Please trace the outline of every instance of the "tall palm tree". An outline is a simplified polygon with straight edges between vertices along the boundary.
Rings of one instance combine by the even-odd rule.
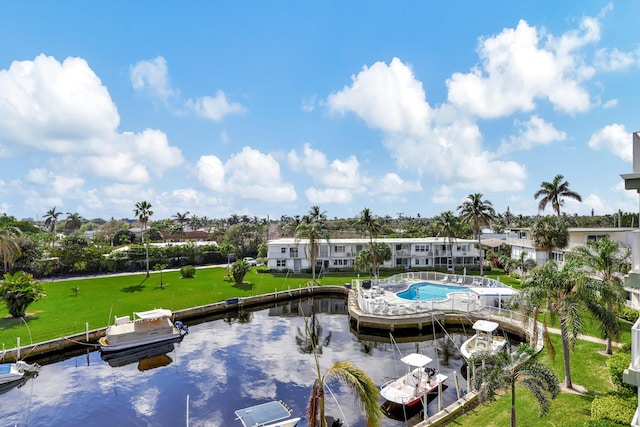
[[[312,270],[312,281],[315,281],[315,272],[316,262],[319,255],[319,244],[321,240],[329,241],[329,231],[326,224],[326,215],[320,211],[318,206],[313,206],[310,210],[308,215],[305,215],[300,223],[296,228],[295,233],[296,240],[303,239],[308,239],[308,244],[305,248],[305,253],[310,262]]]
[[[150,277],[149,258],[149,243],[148,234],[145,240],[145,236],[149,219],[153,215],[153,211],[151,209],[152,205],[146,201],[136,202],[134,213],[140,222],[142,226],[142,238],[144,242],[146,242],[145,248],[146,254],[146,273],[147,277]]]
[[[462,212],[460,217],[462,224],[468,224],[472,226],[474,237],[478,240],[478,244],[480,249],[480,275],[483,276],[484,252],[482,249],[481,240],[481,225],[489,225],[496,216],[496,214],[491,201],[482,199],[483,195],[482,193],[469,194],[465,201],[456,209]]]
[[[552,321],[557,317],[559,318],[564,362],[565,384],[567,388],[573,389],[570,361],[570,350],[574,345],[582,326],[582,320],[580,307],[583,300],[594,296],[589,293],[589,288],[582,286],[581,277],[578,273],[578,266],[575,259],[570,258],[565,263],[562,269],[558,269],[554,261],[549,261],[543,266],[537,269],[524,281],[521,298],[540,301],[541,297],[546,300]]]
[[[327,427],[325,412],[325,388],[327,383],[333,380],[338,380],[351,389],[365,413],[369,427],[375,427],[382,426],[382,412],[379,402],[379,390],[375,383],[364,371],[348,360],[336,361],[328,370],[323,373],[321,368],[318,348],[308,322],[305,316],[305,326],[308,336],[312,337],[311,342],[317,376],[314,382],[309,398],[307,410],[307,421],[308,427]],[[300,307],[301,313],[305,314]]]
[[[184,232],[184,226],[190,221],[189,216],[190,212],[188,211],[184,213],[177,212],[175,215],[172,216],[173,219],[177,224],[176,228],[175,226],[175,231],[181,234],[185,235]]]
[[[453,267],[453,246],[455,242],[455,238],[460,228],[459,218],[455,216],[452,211],[447,211],[442,213],[437,217],[435,219],[435,225],[438,230],[438,236],[442,236],[444,240],[448,241],[450,248],[450,262]]]
[[[373,242],[373,239],[379,235],[382,229],[382,226],[377,218],[372,213],[370,209],[365,207],[361,212],[358,217],[357,222],[357,227],[368,236],[371,242]]]
[[[551,203],[552,208],[560,219],[560,207],[564,205],[564,198],[570,198],[581,202],[582,200],[580,194],[569,189],[569,182],[564,180],[564,176],[559,174],[554,177],[553,181],[549,182],[545,181],[541,183],[541,189],[534,194],[534,200],[542,196],[538,207],[539,211],[544,211],[548,203]]]
[[[44,224],[49,230],[52,234],[55,233],[56,225],[58,221],[58,217],[63,213],[61,212],[56,211],[56,207],[54,207],[48,211],[47,212],[44,216]]]
[[[612,339],[620,335],[620,327],[616,314],[617,308],[623,305],[626,299],[625,291],[623,287],[623,275],[629,273],[630,250],[621,250],[617,242],[606,237],[596,241],[590,241],[585,245],[574,248],[567,256],[575,259],[583,274],[583,278],[586,286],[593,290],[594,298],[589,298],[585,300],[587,307],[601,323],[601,334],[607,340],[606,349],[607,354],[612,355]]]
[[[22,255],[21,249],[17,239],[21,232],[19,228],[13,226],[0,229],[0,253],[3,259],[4,273],[7,273],[9,266],[18,258]]]
[[[484,351],[473,355],[469,362],[469,366],[475,366],[475,386],[479,391],[479,400],[494,400],[499,391],[510,388],[511,396],[511,408],[510,427],[516,427],[516,385],[519,384],[525,387],[535,398],[540,408],[540,416],[546,415],[550,409],[549,396],[554,399],[560,392],[558,380],[551,368],[535,360],[535,350],[527,345],[520,345],[514,353],[504,351],[496,354]]]
[[[79,230],[82,225],[82,218],[79,213],[73,213],[67,212],[67,216],[66,221],[64,227],[72,233],[78,230]]]

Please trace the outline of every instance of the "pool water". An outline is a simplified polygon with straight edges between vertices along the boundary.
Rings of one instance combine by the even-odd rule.
[[[426,282],[422,282],[420,283],[416,283],[410,286],[407,290],[397,293],[398,297],[409,300],[416,301],[442,300],[447,298],[449,293],[456,292],[465,292],[469,289],[463,286],[445,285]]]

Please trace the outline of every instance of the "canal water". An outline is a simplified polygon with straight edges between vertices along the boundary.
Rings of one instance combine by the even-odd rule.
[[[344,299],[316,299],[281,304],[253,311],[248,311],[189,325],[189,333],[181,342],[145,353],[104,361],[99,351],[87,348],[43,365],[37,377],[0,394],[0,426],[188,426],[241,427],[241,423],[235,419],[235,410],[275,399],[283,400],[302,421],[297,425],[304,427],[308,396],[317,373],[305,322],[318,337],[322,373],[337,361],[347,359],[361,368],[379,385],[404,374],[400,356],[418,351],[432,358],[432,366],[449,377],[448,386],[442,393],[445,406],[457,399],[454,374],[467,369],[458,350],[465,337],[462,332],[441,333],[431,336],[390,338],[388,334],[360,336],[350,329]],[[345,421],[344,426],[363,427],[367,424],[351,391],[339,382],[329,382],[326,397],[326,414]],[[382,424],[388,426],[413,426],[422,419],[422,413],[406,413],[393,408]],[[436,413],[438,398],[428,403],[427,414]],[[466,388],[466,381],[458,374],[461,388]]]

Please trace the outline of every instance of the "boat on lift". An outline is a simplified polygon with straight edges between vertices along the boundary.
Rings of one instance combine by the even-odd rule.
[[[496,322],[484,320],[479,320],[474,323],[472,328],[476,331],[474,335],[463,343],[460,349],[461,353],[467,360],[473,356],[477,352],[488,352],[495,354],[505,349],[508,342],[504,336],[496,335],[495,333],[500,325]]]
[[[252,406],[235,411],[237,419],[241,422],[244,427],[295,427],[301,418],[299,417],[291,418],[292,410],[283,402],[279,400],[272,401]]]
[[[13,363],[6,363],[0,364],[0,384],[4,384],[9,383],[16,382],[23,379],[27,375],[31,373],[37,373],[39,370],[39,365],[35,364],[30,364],[23,361],[17,361]]]
[[[437,372],[428,366],[433,360],[425,355],[417,353],[412,353],[400,359],[406,365],[406,374],[399,378],[388,382],[382,386],[380,392],[381,396],[388,401],[399,405],[412,406],[421,401],[422,398],[429,394],[438,392],[439,385],[443,385],[448,378],[447,376]]]

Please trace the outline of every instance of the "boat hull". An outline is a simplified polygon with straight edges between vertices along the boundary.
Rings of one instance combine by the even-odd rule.
[[[177,342],[183,338],[184,334],[179,331],[175,331],[174,333],[167,335],[162,335],[142,337],[138,339],[134,339],[114,344],[109,344],[108,337],[104,336],[99,339],[100,350],[104,353],[117,352],[134,349],[154,344]]]
[[[491,342],[487,343],[481,341],[479,342],[477,337],[473,336],[467,340],[461,345],[460,350],[463,357],[468,360],[476,353],[481,352],[490,352],[491,354],[495,354],[505,349],[507,344],[507,340],[503,337],[496,337],[492,338]]]
[[[416,369],[408,374],[390,382],[382,386],[380,392],[381,396],[388,401],[398,405],[402,405],[411,407],[419,403],[424,396],[438,392],[438,386],[446,381],[448,377],[442,374],[437,374],[433,376],[421,375],[425,372],[421,369]],[[421,376],[417,378],[413,375],[420,374]]]

